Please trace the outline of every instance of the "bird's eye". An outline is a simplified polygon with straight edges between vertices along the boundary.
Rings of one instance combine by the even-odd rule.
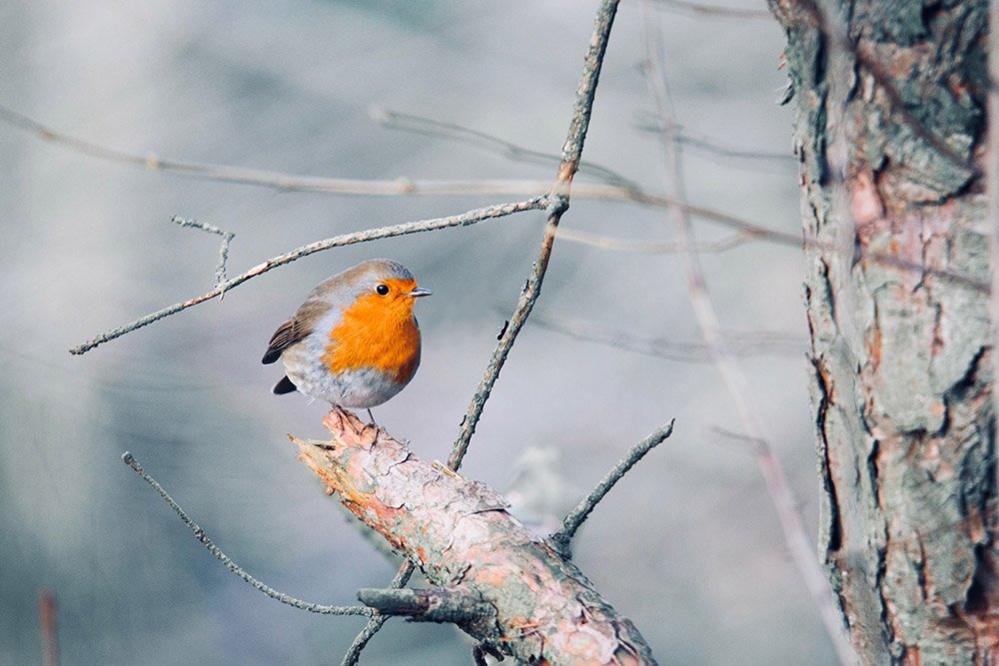
[[[376,288],[376,292],[380,295],[384,296],[389,293],[389,287],[384,284],[378,284]]]

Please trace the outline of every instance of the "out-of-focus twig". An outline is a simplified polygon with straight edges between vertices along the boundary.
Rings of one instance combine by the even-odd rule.
[[[485,132],[453,123],[445,122],[421,116],[392,110],[382,107],[376,107],[371,110],[371,116],[384,127],[429,136],[447,139],[474,146],[516,161],[557,167],[561,159],[559,155],[530,149]],[[578,173],[592,175],[605,182],[631,188],[638,188],[638,184],[608,167],[581,160]]]
[[[560,553],[567,557],[571,556],[571,541],[577,531],[597,505],[623,476],[650,451],[672,434],[674,420],[658,429],[634,446],[618,464],[598,483],[596,487],[571,510],[563,519],[561,528],[549,537]]]
[[[729,7],[687,0],[655,0],[656,6],[666,9],[676,10],[705,17],[718,18],[747,19],[772,20],[772,16],[766,9],[758,9]]]
[[[644,355],[685,363],[713,363],[707,344],[703,342],[688,342],[664,339],[639,337],[623,330],[607,330],[587,321],[561,317],[557,318],[542,314],[535,314],[530,321],[535,326],[579,340],[596,343]],[[751,332],[724,332],[732,353],[742,356],[776,354],[801,356],[806,347],[805,341],[797,337],[774,331],[755,331]]]
[[[843,621],[804,525],[782,466],[772,451],[767,455],[757,455],[757,460],[790,553],[816,605],[828,635],[842,664],[850,665],[856,662],[856,656],[845,634]],[[733,402],[746,434],[770,451],[769,438],[752,405],[750,383],[722,333],[719,319],[707,287],[705,275],[698,256],[693,247],[693,235],[690,217],[680,209],[672,209],[672,218],[682,242],[686,245],[684,268],[686,273],[689,298],[704,341]],[[659,114],[662,130],[664,161],[672,194],[681,200],[685,197],[680,146],[672,139],[671,130],[675,125],[675,118],[671,108],[660,32],[651,13],[649,0],[643,0],[643,37],[647,60],[647,77],[649,88]]]
[[[578,230],[560,227],[557,237],[570,242],[616,251],[652,254],[673,254],[683,251],[683,247],[678,241],[651,241],[622,239]],[[752,241],[754,236],[746,232],[739,231],[717,241],[697,243],[696,248],[699,253],[720,253]]]
[[[299,609],[319,614],[336,615],[353,615],[370,616],[373,611],[365,606],[343,606],[325,605],[304,601],[278,591],[255,578],[238,565],[216,545],[200,526],[191,518],[154,478],[147,474],[139,463],[129,451],[122,455],[122,461],[150,486],[162,498],[193,533],[198,541],[231,572],[249,584],[255,589],[280,602]]]
[[[58,625],[58,608],[56,598],[53,592],[48,589],[41,589],[38,596],[38,605],[42,655],[42,666],[59,666]]]
[[[218,285],[208,292],[166,307],[100,335],[71,349],[70,353],[76,355],[85,353],[100,345],[169,316],[218,297],[247,281],[271,270],[315,253],[338,247],[374,240],[460,226],[468,226],[486,220],[499,218],[521,212],[543,208],[547,203],[547,197],[537,197],[525,201],[503,204],[482,208],[451,216],[417,221],[347,233],[305,245],[260,263],[245,272]]]

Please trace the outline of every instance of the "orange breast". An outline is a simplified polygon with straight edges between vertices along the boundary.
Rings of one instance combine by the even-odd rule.
[[[403,295],[417,286],[413,281],[394,280],[392,296],[384,297],[374,293],[362,296],[352,305],[343,311],[341,320],[329,333],[330,342],[322,358],[324,365],[335,374],[346,371],[373,368],[391,375],[396,382],[405,383],[411,379],[420,361],[420,333],[412,315],[413,299]]]

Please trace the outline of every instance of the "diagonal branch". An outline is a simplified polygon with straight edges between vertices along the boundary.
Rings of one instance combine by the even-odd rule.
[[[177,503],[153,477],[146,473],[139,463],[129,451],[122,455],[122,461],[154,489],[194,534],[198,541],[231,572],[249,584],[255,589],[280,602],[302,610],[320,614],[335,615],[357,615],[368,616],[372,614],[371,609],[363,606],[338,606],[318,604],[304,601],[278,591],[256,579],[239,566],[215,544],[205,532]]]
[[[547,197],[538,197],[525,201],[503,204],[472,210],[458,215],[417,221],[348,233],[308,244],[264,261],[243,273],[218,285],[208,292],[171,305],[100,335],[71,349],[70,354],[81,355],[104,343],[187,309],[218,297],[247,281],[271,270],[315,253],[338,247],[369,241],[459,226],[469,226],[485,220],[494,219],[521,212],[543,208],[547,201]]]
[[[489,396],[509,353],[540,294],[561,217],[569,206],[569,192],[573,178],[578,169],[589,124],[598,80],[619,0],[603,0],[598,12],[581,80],[577,90],[574,108],[558,171],[554,196],[548,207],[548,218],[538,254],[516,307],[501,335],[499,341],[462,421],[460,430],[447,464],[456,471],[460,466]]]
[[[674,420],[667,425],[659,428],[633,447],[623,459],[599,482],[597,486],[568,513],[563,520],[561,528],[549,537],[559,552],[566,557],[571,556],[571,540],[596,506],[621,478],[650,451],[672,434]]]

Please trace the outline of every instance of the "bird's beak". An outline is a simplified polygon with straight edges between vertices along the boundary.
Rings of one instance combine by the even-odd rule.
[[[408,295],[413,298],[417,298],[432,295],[432,291],[428,289],[422,288],[417,288],[408,293]]]

